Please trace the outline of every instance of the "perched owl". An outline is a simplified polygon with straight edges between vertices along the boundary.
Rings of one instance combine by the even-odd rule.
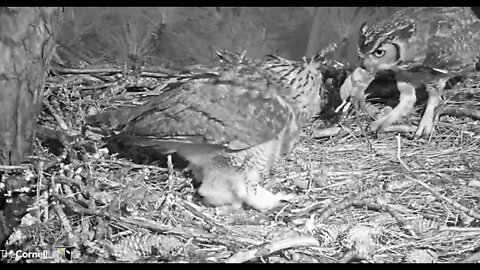
[[[415,88],[425,84],[429,95],[426,108],[416,132],[416,136],[429,135],[433,129],[434,111],[441,100],[442,92],[446,82],[453,77],[474,71],[480,55],[480,21],[469,7],[413,7],[403,9],[371,26],[364,24],[361,28],[358,44],[358,53],[360,57],[363,71],[355,70],[354,75],[363,77],[361,84],[356,84],[354,79],[347,80],[341,90],[341,96],[344,101],[350,97],[354,99],[362,96],[369,81],[373,81],[377,72],[387,71],[393,72],[400,95],[400,102],[392,111],[371,124],[371,130],[382,130],[408,114],[412,109],[416,100]]]

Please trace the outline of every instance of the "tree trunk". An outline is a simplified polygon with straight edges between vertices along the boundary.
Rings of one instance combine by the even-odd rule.
[[[46,72],[55,44],[54,35],[63,9],[58,7],[42,7],[14,8],[0,7],[0,165],[15,165],[27,160],[32,151],[33,136],[38,114],[41,109]],[[25,212],[28,205],[21,198],[13,198],[12,203],[6,204],[4,195],[0,193],[0,244],[3,244]]]
[[[0,7],[0,164],[14,165],[25,161],[27,156],[31,154],[34,128],[38,114],[41,107],[46,71],[55,43],[53,37],[59,18],[62,9],[57,7],[53,8],[12,8]]]

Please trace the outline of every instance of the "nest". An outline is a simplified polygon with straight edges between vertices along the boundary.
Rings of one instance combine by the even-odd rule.
[[[251,209],[244,209],[228,214],[202,204],[188,171],[176,168],[170,159],[164,161],[168,166],[140,165],[107,152],[100,131],[86,126],[86,118],[108,108],[140,104],[168,83],[167,74],[155,73],[121,74],[116,70],[99,70],[74,74],[57,70],[57,75],[49,77],[44,97],[45,105],[40,117],[35,153],[29,164],[9,168],[23,177],[8,174],[5,182],[26,181],[32,184],[29,191],[33,198],[33,204],[7,243],[7,249],[21,249],[25,251],[49,251],[43,259],[10,257],[6,261],[23,260],[33,262],[63,262],[69,257],[76,262],[317,262],[474,262],[480,260],[480,158],[480,126],[474,115],[480,101],[477,78],[469,78],[451,88],[447,94],[446,103],[438,109],[444,112],[467,112],[458,117],[442,116],[437,120],[435,132],[429,139],[411,139],[420,115],[418,111],[389,132],[367,133],[368,119],[353,113],[346,114],[338,125],[323,130],[323,122],[313,121],[305,126],[290,158],[277,163],[263,184],[269,190],[296,194],[296,198],[282,208],[264,213]],[[368,105],[368,111],[374,115],[382,112],[382,105]]]

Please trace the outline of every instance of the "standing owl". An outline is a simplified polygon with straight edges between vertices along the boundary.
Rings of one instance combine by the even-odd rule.
[[[425,84],[429,96],[426,108],[418,127],[416,136],[428,136],[433,130],[434,111],[441,100],[442,92],[446,82],[451,78],[474,70],[480,56],[480,21],[469,7],[413,7],[403,9],[371,26],[362,25],[358,45],[358,51],[361,61],[361,67],[364,71],[355,70],[354,75],[363,76],[363,82],[372,81],[377,73],[386,71],[393,72],[400,92],[400,102],[390,113],[371,123],[371,130],[382,130],[408,114],[413,108],[416,101],[415,88]],[[342,86],[341,95],[344,101],[350,96],[354,99],[362,96],[367,84],[356,84],[352,77]]]

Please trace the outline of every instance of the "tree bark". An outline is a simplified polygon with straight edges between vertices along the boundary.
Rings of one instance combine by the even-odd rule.
[[[63,9],[58,7],[40,7],[14,8],[0,7],[0,165],[16,165],[27,160],[28,155],[32,153],[34,132],[38,115],[41,109],[46,72],[55,44],[54,37]],[[7,204],[3,190],[0,190],[0,249],[15,227],[20,221],[31,201],[27,196],[14,196],[11,203]],[[0,170],[0,178],[3,174]]]
[[[0,7],[0,164],[9,165],[18,164],[26,160],[27,155],[31,154],[35,123],[41,107],[46,70],[54,48],[55,42],[53,36],[57,27],[62,8],[55,7],[51,8],[40,7],[30,8],[14,8]]]

